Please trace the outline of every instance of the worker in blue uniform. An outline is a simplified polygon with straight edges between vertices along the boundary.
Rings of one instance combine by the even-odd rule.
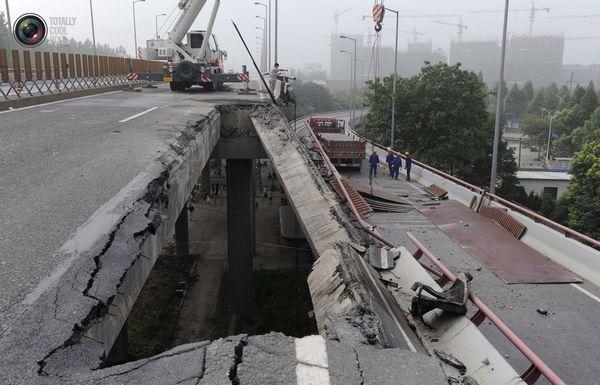
[[[377,169],[380,162],[380,159],[376,149],[374,149],[372,154],[369,159],[370,169],[370,174],[374,176],[374,177],[377,176]]]
[[[406,152],[405,155],[405,161],[406,173],[407,175],[406,180],[410,182],[411,180],[411,173],[412,163],[413,161],[411,156],[409,152]]]
[[[388,147],[387,150],[386,162],[388,166],[388,170],[389,170],[388,176],[391,177],[393,176],[393,167],[392,162],[394,155],[392,150],[391,147]]]
[[[402,166],[402,162],[400,157],[399,154],[395,153],[393,154],[392,163],[392,176],[394,179],[398,179],[399,173],[399,171]]]

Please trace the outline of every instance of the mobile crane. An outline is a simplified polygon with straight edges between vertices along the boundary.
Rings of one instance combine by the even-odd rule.
[[[242,74],[224,73],[223,62],[227,57],[227,52],[219,49],[218,41],[212,31],[220,4],[220,0],[215,0],[210,19],[206,30],[197,30],[189,31],[192,25],[206,4],[208,0],[179,0],[178,7],[182,11],[169,34],[167,39],[155,39],[147,41],[147,59],[152,60],[164,60],[168,63],[162,76],[163,80],[169,83],[172,91],[182,91],[195,85],[201,85],[207,92],[222,88],[224,83],[239,82],[245,82],[249,80],[248,73],[244,67]],[[186,43],[183,41],[187,36]]]

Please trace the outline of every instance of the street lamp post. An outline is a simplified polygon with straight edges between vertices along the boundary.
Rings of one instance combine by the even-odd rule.
[[[137,40],[137,34],[136,21],[135,4],[139,2],[145,2],[145,0],[134,0],[132,4],[133,12],[134,32],[134,40],[135,44],[134,53],[134,58],[137,58],[138,45]]]
[[[354,74],[355,58],[353,53],[349,51],[343,50],[342,50],[339,52],[349,54],[351,57],[351,64],[350,73],[351,83],[353,82]],[[354,98],[351,97],[351,106],[350,106],[352,113],[352,117],[354,117]]]
[[[396,103],[397,87],[397,81],[398,73],[397,75],[398,59],[398,50],[399,28],[399,11],[387,8],[385,9],[396,14],[396,25],[395,48],[394,73],[393,84],[392,107],[392,118],[390,140],[390,145],[393,149],[394,146],[395,138]]]
[[[543,112],[547,112],[550,117],[549,129],[548,136],[547,146],[546,157],[546,165],[549,166],[550,164],[550,150],[551,142],[552,130],[553,120],[555,115],[554,115],[553,111],[543,108],[542,109]]]
[[[265,37],[265,45],[267,48],[264,54],[267,59],[267,72],[268,70],[268,66],[272,65],[271,64],[271,45],[270,16],[270,0],[269,5],[260,2],[256,2],[253,4],[263,6],[265,9],[265,27],[264,31]]]
[[[162,17],[167,15],[164,13],[155,16],[155,28],[156,32],[155,37],[157,39],[159,39],[158,20],[159,19],[157,18]]]
[[[502,46],[501,55],[500,71],[497,98],[494,139],[491,176],[490,183],[490,193],[495,195],[496,186],[499,145],[500,138],[501,110],[503,95],[504,74],[507,38],[507,30],[509,6],[509,0],[505,0]]]
[[[354,64],[353,76],[353,80],[351,80],[352,84],[351,99],[352,97],[352,118],[356,117],[355,116],[355,102],[354,102],[356,91],[356,80],[357,76],[356,71],[356,63],[352,63]],[[342,39],[346,39],[351,40],[354,42],[354,60],[358,60],[357,53],[357,40],[353,38],[346,36],[343,35],[339,37]]]
[[[262,19],[264,21],[263,36],[263,45],[261,48],[262,52],[261,59],[261,65],[263,73],[264,73],[268,72],[268,68],[267,51],[265,48],[267,44],[267,35],[266,37],[267,29],[267,19],[268,18],[257,15],[256,14],[256,18]]]

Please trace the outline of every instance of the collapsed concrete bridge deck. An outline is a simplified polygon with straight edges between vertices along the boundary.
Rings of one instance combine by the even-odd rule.
[[[57,252],[61,265],[17,306],[12,306],[0,339],[2,384],[107,383],[310,383],[310,378],[318,378],[321,383],[391,383],[402,377],[407,384],[443,384],[450,369],[429,355],[432,350],[403,318],[401,309],[361,259],[356,250],[372,242],[356,229],[315,166],[313,157],[276,109],[261,108],[262,101],[250,98],[205,99],[192,96],[181,111],[191,124],[173,123],[162,117],[155,117],[160,131],[169,129],[176,133],[159,157],[146,156],[146,168],[113,198],[91,216]],[[292,339],[279,335],[259,337],[233,337],[228,340],[182,346],[153,358],[123,365],[107,367],[111,353],[122,337],[119,333],[163,244],[173,232],[185,232],[187,228],[178,226],[187,209],[186,203],[211,154],[228,160],[228,169],[237,176],[231,182],[241,194],[231,193],[232,205],[242,219],[240,227],[230,228],[230,270],[240,279],[233,310],[242,315],[248,311],[243,279],[252,256],[252,195],[243,179],[253,172],[252,159],[268,156],[272,162],[317,260],[309,284],[321,337]],[[489,367],[501,376],[501,383],[520,383],[517,374],[480,334],[476,339],[485,345]],[[271,360],[282,360],[279,367],[266,368],[264,354]],[[343,370],[335,365],[339,363],[353,369]]]

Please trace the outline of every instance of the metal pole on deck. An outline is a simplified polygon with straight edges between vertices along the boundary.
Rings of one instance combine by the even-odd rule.
[[[393,84],[392,107],[392,118],[390,140],[390,145],[393,149],[394,146],[395,138],[396,110],[397,81],[398,75],[397,71],[398,63],[398,51],[399,29],[399,11],[387,8],[385,9],[396,14],[396,25],[395,48],[394,73]]]
[[[504,74],[507,38],[507,30],[509,6],[509,0],[505,0],[505,4],[504,17],[503,32],[500,71],[499,82],[498,86],[496,115],[493,150],[492,165],[490,184],[490,193],[495,195],[496,187],[498,158],[500,135],[501,115],[501,111],[503,95]]]

